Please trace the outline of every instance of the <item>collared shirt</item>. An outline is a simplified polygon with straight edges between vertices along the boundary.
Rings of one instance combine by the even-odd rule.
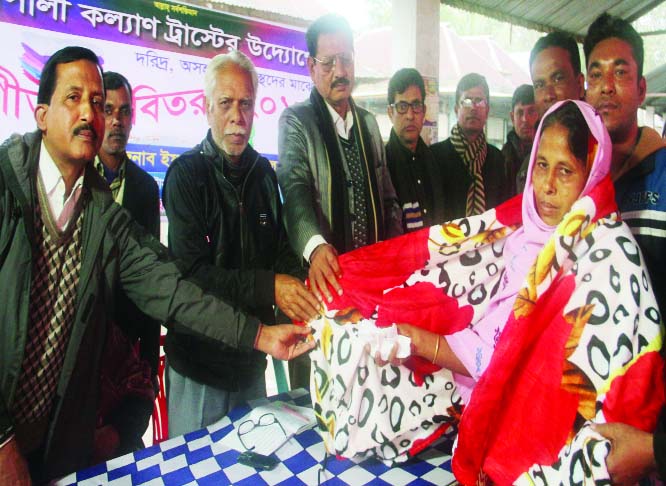
[[[343,139],[348,140],[354,124],[354,120],[351,109],[348,109],[344,120],[327,101],[325,102],[333,121],[336,132]],[[323,236],[318,234],[311,237],[304,247],[303,256],[305,260],[309,262],[312,252],[319,246],[327,243]]]
[[[125,159],[119,166],[117,171],[113,171],[105,166],[99,157],[97,155],[94,162],[94,165],[99,174],[106,180],[109,185],[113,195],[115,202],[122,205],[125,185],[126,161]]]
[[[335,129],[338,135],[347,141],[349,139],[350,133],[354,123],[353,115],[352,114],[351,109],[348,109],[344,120],[331,105],[326,101],[326,105],[332,117]]]
[[[45,146],[44,141],[41,142],[39,165],[39,175],[44,185],[50,211],[57,228],[61,232],[65,230],[76,208],[82,190],[83,180],[83,170],[75,182],[68,197],[65,196],[66,189],[64,180],[59,170]]]

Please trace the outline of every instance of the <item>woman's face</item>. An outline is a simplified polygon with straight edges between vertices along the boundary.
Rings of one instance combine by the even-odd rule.
[[[539,215],[544,222],[551,226],[556,226],[563,218],[577,199],[585,185],[587,177],[584,168],[584,162],[578,160],[569,149],[568,138],[568,129],[561,125],[557,124],[550,126],[543,131],[538,148],[537,157],[532,174],[535,202]]]

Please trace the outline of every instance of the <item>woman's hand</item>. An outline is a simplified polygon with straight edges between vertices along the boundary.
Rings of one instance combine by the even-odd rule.
[[[410,355],[424,356],[419,351],[427,347],[427,342],[432,341],[434,347],[437,335],[409,324],[395,324],[399,334],[409,337],[411,342],[410,347]],[[392,347],[387,360],[383,359],[379,350],[375,351],[374,359],[377,365],[382,366],[389,364],[394,366],[398,366],[402,364],[406,358],[397,358],[399,347],[397,341]],[[371,353],[370,345],[366,345],[366,352]],[[429,359],[433,359],[431,355]],[[423,356],[427,359],[429,357]]]

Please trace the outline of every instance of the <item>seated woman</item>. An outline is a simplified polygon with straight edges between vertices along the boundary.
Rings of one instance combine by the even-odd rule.
[[[458,405],[465,404],[453,461],[454,474],[465,485],[487,478],[498,484],[569,483],[608,478],[604,460],[611,446],[588,425],[595,422],[624,422],[646,431],[653,431],[664,396],[661,320],[639,250],[627,226],[620,221],[608,172],[612,147],[601,117],[585,102],[568,101],[555,104],[545,116],[536,135],[524,194],[482,215],[453,221],[341,256],[343,295],[328,309],[344,309],[313,323],[321,345],[313,353],[313,403],[332,438],[328,443],[339,453],[363,453],[358,444],[373,445],[366,450],[386,458],[385,451],[412,454],[454,421]],[[398,332],[411,337],[412,355],[404,365],[381,368],[355,351],[360,333],[338,323],[363,317],[383,326],[399,321]],[[429,427],[424,434],[406,437],[402,432],[420,420]],[[350,360],[357,368],[350,380]],[[444,393],[450,406],[437,401]],[[371,420],[366,410],[374,405]],[[380,421],[383,413],[389,426]],[[379,381],[367,377],[378,374]]]

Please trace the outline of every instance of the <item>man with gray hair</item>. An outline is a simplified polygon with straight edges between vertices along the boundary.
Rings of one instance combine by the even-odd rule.
[[[269,162],[249,145],[257,88],[257,74],[251,61],[238,50],[214,57],[208,65],[205,77],[205,91],[209,131],[201,143],[179,157],[171,164],[164,181],[163,202],[169,221],[168,240],[170,252],[187,265],[189,275],[204,288],[267,323],[275,323],[274,304],[291,319],[306,321],[317,313],[318,302],[296,275],[301,263],[291,251],[282,222],[281,205],[276,176]],[[170,436],[180,435],[211,424],[224,416],[238,403],[266,395],[264,375],[267,357],[261,352],[225,348],[177,329],[167,334],[165,349],[167,357],[167,388]]]

